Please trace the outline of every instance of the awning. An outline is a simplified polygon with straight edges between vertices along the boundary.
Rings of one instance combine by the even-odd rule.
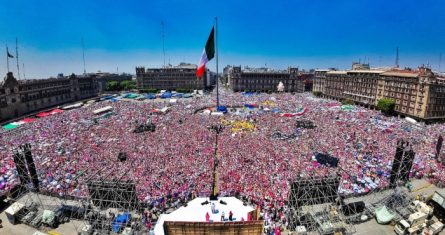
[[[56,114],[64,112],[63,110],[56,108],[58,109],[54,109],[49,112],[49,114],[53,115]]]
[[[11,123],[8,124],[1,127],[5,130],[9,130],[17,128],[19,125]]]
[[[34,122],[36,119],[34,118],[25,118],[21,120],[21,122],[28,123]]]
[[[38,113],[36,116],[40,118],[50,116],[48,115],[52,115],[48,112],[49,113],[45,112],[40,112],[42,113]]]

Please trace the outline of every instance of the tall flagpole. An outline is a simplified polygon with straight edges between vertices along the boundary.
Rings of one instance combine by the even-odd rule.
[[[16,36],[16,54],[17,70],[17,76],[19,80],[21,79],[20,76],[19,61],[18,46],[18,39]]]
[[[164,68],[166,67],[165,60],[165,42],[164,27],[164,23],[165,22],[161,21],[162,31],[162,39],[163,43],[162,41],[163,47],[163,64]]]
[[[26,79],[25,68],[25,64],[23,62],[22,67],[24,79],[25,81]]]
[[[218,69],[219,62],[218,59],[218,26],[217,27],[218,23],[217,17],[215,17],[215,40],[216,58],[216,84],[217,102],[217,109],[220,105],[219,104],[219,81],[218,74],[219,76]]]
[[[83,66],[83,73],[86,74],[85,59],[85,49],[83,37],[82,36],[81,42],[82,46],[82,50]]]

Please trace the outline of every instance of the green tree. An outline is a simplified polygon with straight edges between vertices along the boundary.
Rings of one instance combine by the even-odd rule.
[[[344,98],[346,99],[343,99],[341,103],[344,105],[354,105],[354,101],[353,100],[349,98]]]
[[[314,96],[319,97],[323,94],[322,93],[321,91],[314,91],[313,94]]]
[[[106,90],[109,91],[115,91],[120,90],[120,86],[118,81],[108,81],[106,84]]]
[[[182,93],[187,93],[191,92],[191,90],[186,88],[179,88],[175,89],[177,91],[175,92]]]
[[[379,100],[378,99],[377,108],[380,110],[384,113],[388,115],[393,114],[395,109],[395,101],[392,99],[387,98],[383,98]]]
[[[121,82],[120,83],[120,88],[124,90],[129,90],[136,89],[137,87],[136,82],[132,80],[126,80]]]

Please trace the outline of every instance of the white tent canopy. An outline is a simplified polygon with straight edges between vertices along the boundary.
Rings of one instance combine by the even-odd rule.
[[[94,114],[98,114],[110,111],[113,109],[111,106],[106,106],[104,107],[93,111]]]

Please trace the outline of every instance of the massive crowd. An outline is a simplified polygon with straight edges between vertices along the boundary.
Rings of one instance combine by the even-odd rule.
[[[225,128],[219,136],[218,154],[220,159],[219,168],[219,188],[222,195],[239,195],[266,208],[265,217],[275,221],[284,219],[283,210],[268,210],[272,208],[283,208],[289,195],[290,183],[298,177],[324,176],[335,170],[342,175],[340,194],[360,194],[388,186],[389,175],[398,139],[404,137],[412,142],[416,154],[411,177],[422,177],[439,184],[445,182],[445,168],[434,159],[436,140],[444,131],[445,125],[436,124],[432,125],[413,124],[396,117],[386,117],[378,111],[357,107],[345,110],[337,101],[316,98],[309,94],[249,94],[222,92],[221,103],[228,106],[255,105],[227,113],[224,117],[199,113],[195,115],[195,110],[215,105],[215,94],[191,99],[179,99],[174,105],[167,102],[116,101],[105,101],[43,118],[10,131],[0,131],[0,194],[9,190],[19,181],[12,158],[13,149],[24,143],[30,143],[38,172],[42,190],[84,198],[89,194],[84,181],[91,178],[131,179],[136,182],[137,194],[140,200],[151,203],[158,203],[167,196],[184,197],[191,195],[209,195],[211,189],[215,134],[207,127],[229,120],[248,121],[256,126],[254,131],[242,131],[232,132],[231,128]],[[315,152],[325,153],[338,158],[339,162],[336,170],[313,161]],[[94,122],[93,110],[111,105],[114,114]],[[155,132],[133,133],[136,127],[148,120],[157,126]],[[317,126],[313,129],[297,128],[295,124],[298,118],[311,121]],[[291,113],[304,108],[306,112],[300,116],[292,117],[281,116],[282,113]],[[292,134],[294,138],[284,140],[271,137],[275,133]],[[153,114],[152,109],[160,109],[170,105],[169,113]],[[126,161],[120,162],[117,157],[121,151],[127,154]]]

